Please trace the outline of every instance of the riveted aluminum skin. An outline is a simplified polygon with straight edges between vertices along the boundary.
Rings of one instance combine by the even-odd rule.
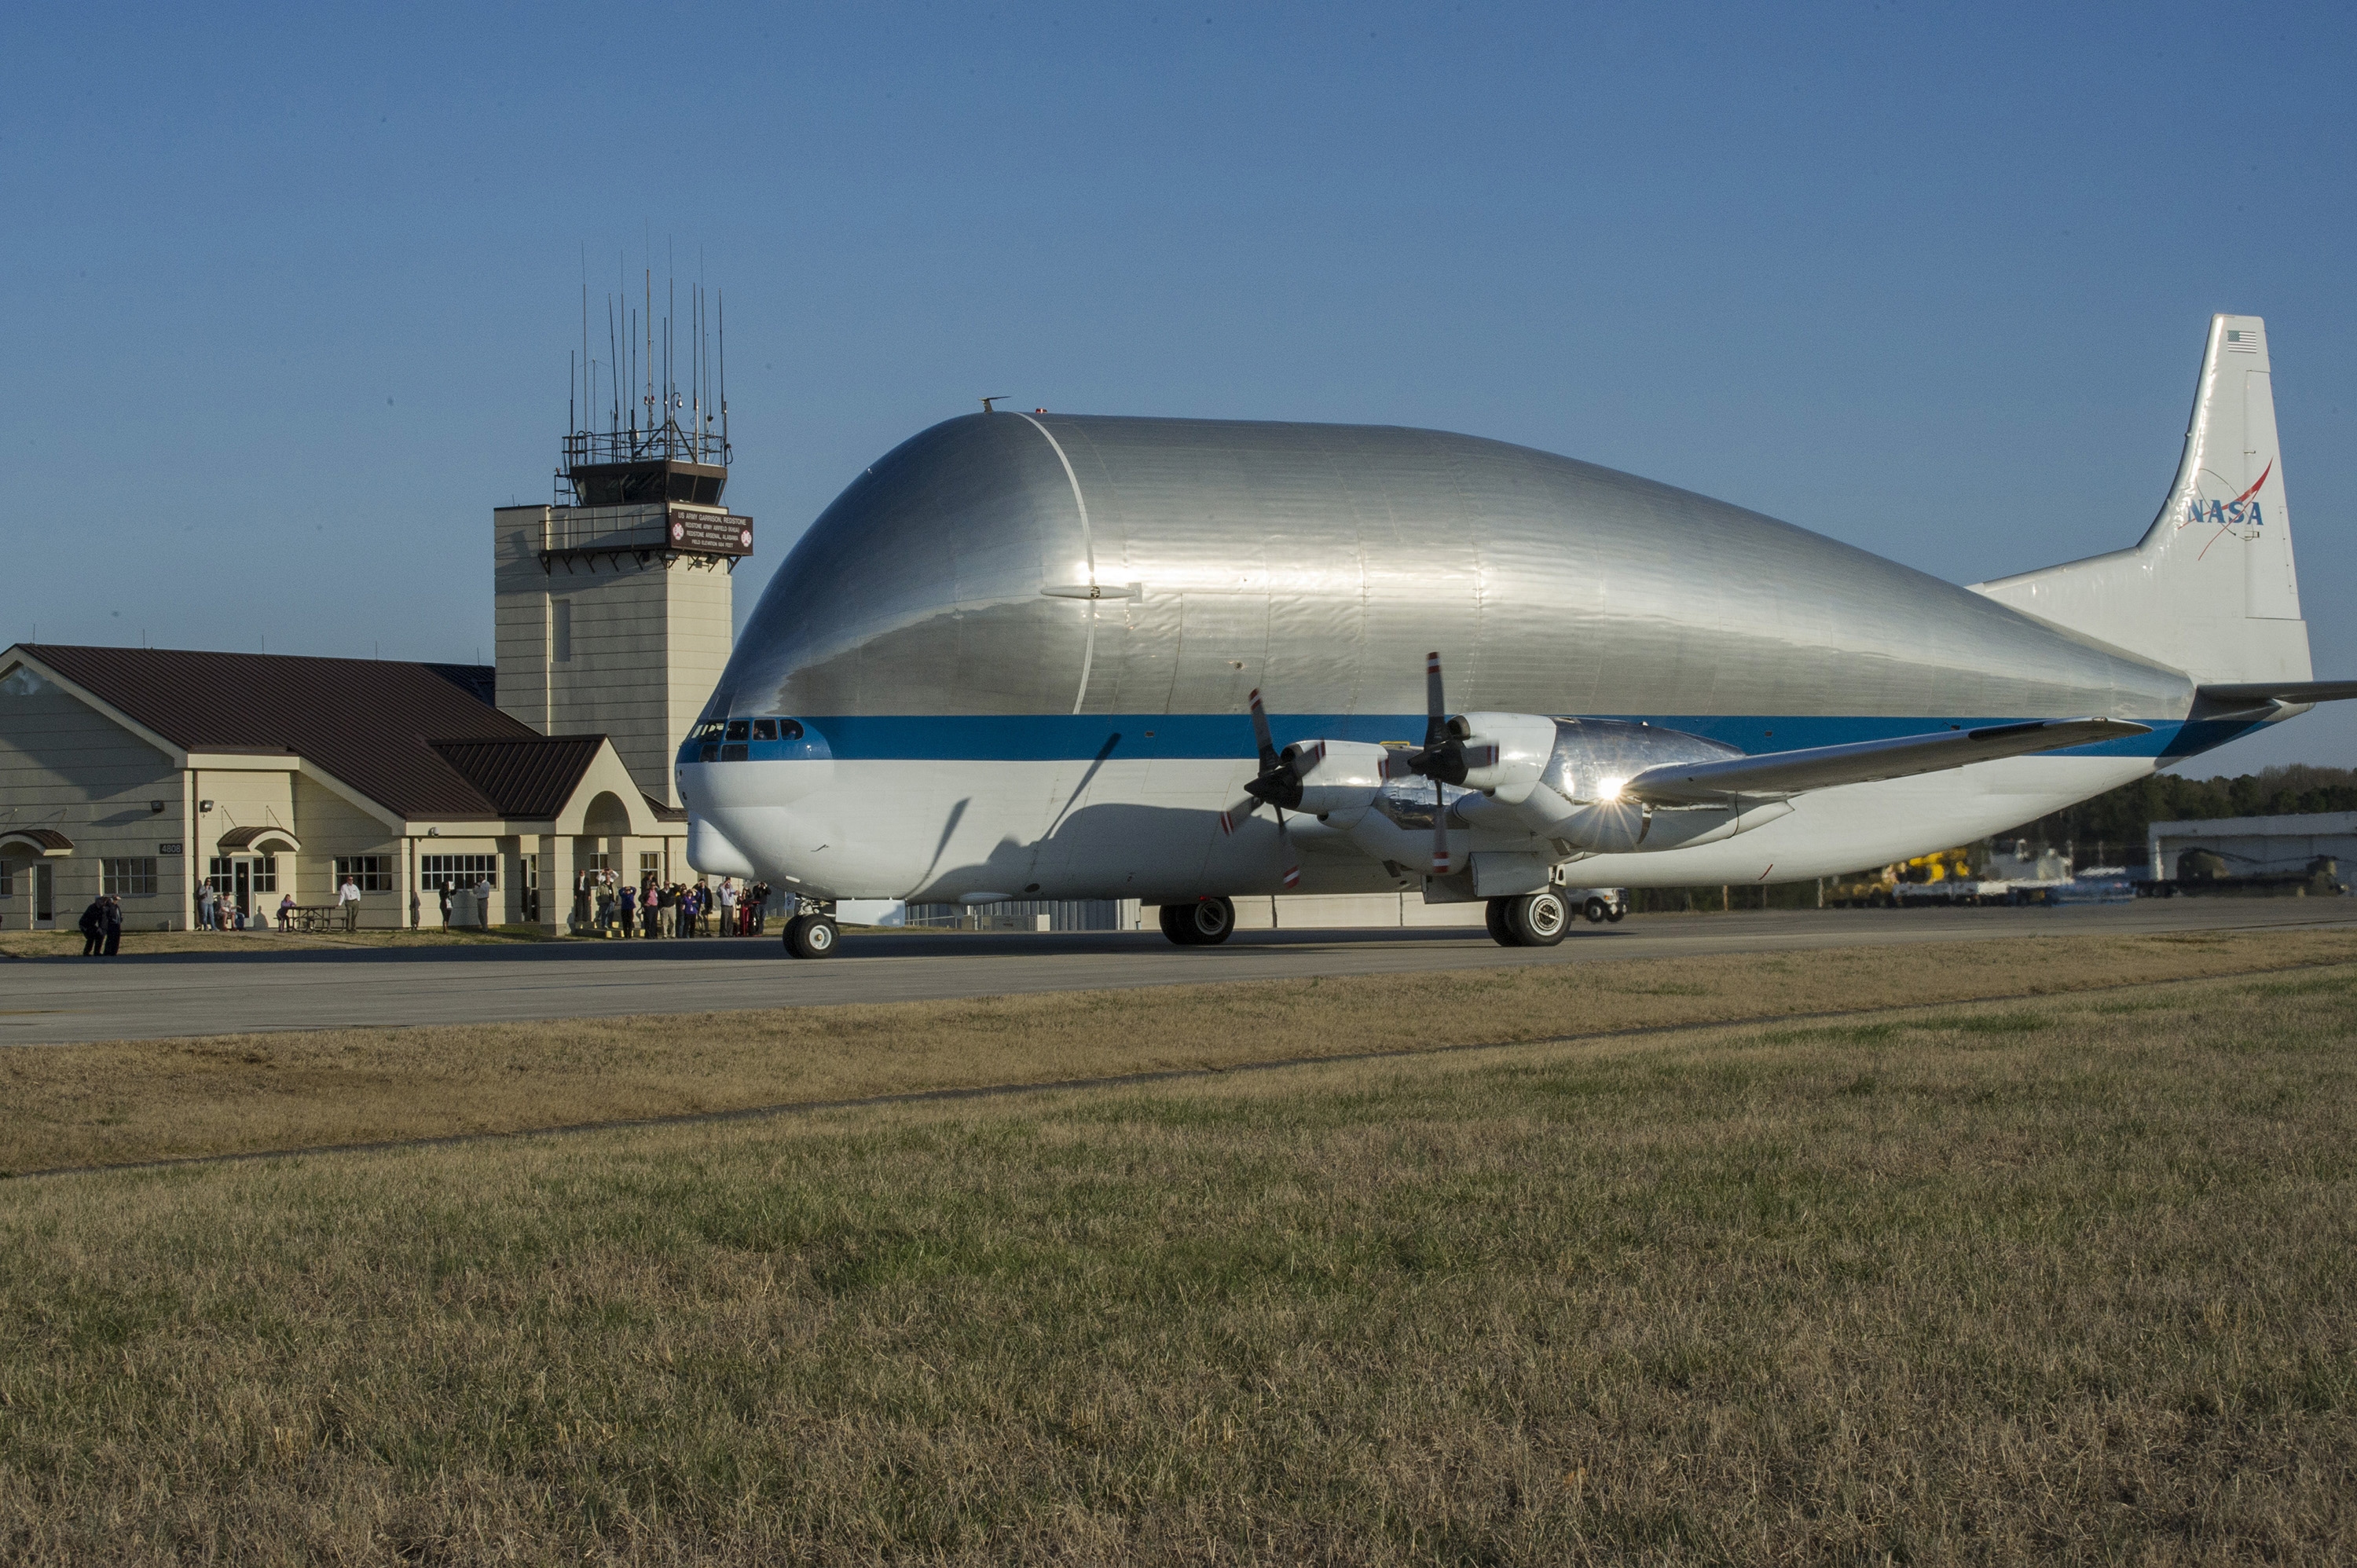
[[[834,502],[797,544],[759,604],[708,711],[837,715],[1239,713],[1255,685],[1287,713],[1418,713],[1425,651],[1445,652],[1451,708],[1539,713],[2181,717],[2191,698],[2186,677],[1897,564],[1757,513],[1612,470],[1498,441],[1406,428],[1060,415],[972,415],[927,429],[878,461]],[[1142,597],[1049,597],[1043,588],[1092,584]]]

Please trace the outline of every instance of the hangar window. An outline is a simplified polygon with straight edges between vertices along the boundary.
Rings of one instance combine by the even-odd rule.
[[[552,662],[570,662],[573,657],[573,607],[569,599],[559,598],[552,600]]]
[[[642,878],[651,876],[660,877],[662,870],[662,854],[658,852],[647,852],[641,851],[640,856],[640,868]]]
[[[394,857],[383,855],[338,857],[334,861],[333,885],[339,892],[349,876],[361,893],[388,893],[395,890]]]
[[[253,891],[260,893],[276,892],[275,854],[266,854],[253,857],[251,886]]]
[[[498,856],[494,854],[435,854],[420,856],[421,890],[431,891],[440,888],[447,881],[457,886],[470,887],[488,878],[495,888],[498,885]]]
[[[0,862],[0,898],[14,897],[13,870],[7,863]]]
[[[102,893],[121,897],[153,897],[156,890],[157,860],[153,857],[133,857],[129,858],[107,858],[102,861]]]
[[[725,739],[731,741],[744,741],[748,739],[750,728],[749,721],[742,720],[729,721],[726,726]]]

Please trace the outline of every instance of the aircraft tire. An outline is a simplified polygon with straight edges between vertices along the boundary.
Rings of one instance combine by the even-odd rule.
[[[1611,910],[1603,898],[1591,897],[1582,906],[1582,913],[1590,923],[1602,923],[1607,919]]]
[[[1506,898],[1491,898],[1487,901],[1485,908],[1485,925],[1491,938],[1501,946],[1514,947],[1522,945],[1520,938],[1513,933],[1510,906],[1512,900]]]
[[[1217,945],[1225,941],[1234,929],[1234,908],[1232,900],[1223,896],[1197,900],[1193,905],[1181,907],[1189,932],[1190,945]]]
[[[1175,945],[1197,945],[1193,935],[1190,906],[1177,904],[1164,904],[1158,908],[1158,918],[1161,930],[1168,940]]]
[[[1521,946],[1551,947],[1562,942],[1572,915],[1566,900],[1557,892],[1548,889],[1510,900],[1510,925]]]
[[[792,958],[809,960],[822,959],[834,956],[839,944],[839,929],[834,921],[823,915],[803,915],[789,920],[782,938],[786,952]]]

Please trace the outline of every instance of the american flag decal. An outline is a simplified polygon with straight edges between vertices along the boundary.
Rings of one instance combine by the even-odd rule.
[[[2228,329],[2225,334],[2226,344],[2230,350],[2249,353],[2255,353],[2259,347],[2261,336],[2258,332],[2245,329]]]

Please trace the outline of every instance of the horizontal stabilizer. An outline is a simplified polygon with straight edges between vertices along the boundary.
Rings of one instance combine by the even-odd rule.
[[[2198,687],[2190,717],[2197,720],[2271,713],[2277,705],[2303,705],[2331,701],[2357,699],[2357,681],[2328,682],[2271,682],[2207,684]]]
[[[1777,796],[1938,771],[1980,762],[2148,734],[2149,726],[2119,720],[2082,718],[2030,722],[1760,755],[1695,764],[1664,764],[1636,775],[1622,787],[1620,798],[1665,805],[1706,803],[1738,796]]]

